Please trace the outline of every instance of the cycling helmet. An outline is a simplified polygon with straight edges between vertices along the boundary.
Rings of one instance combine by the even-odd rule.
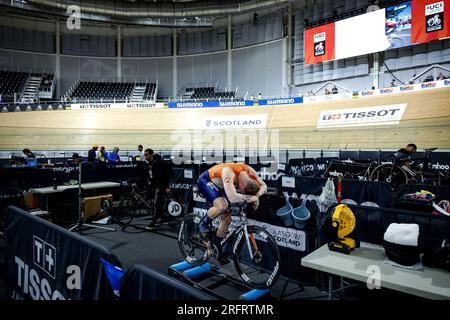
[[[420,261],[420,252],[418,244],[419,230],[418,224],[403,224],[391,223],[387,229],[384,235],[383,245],[385,250],[386,256],[392,261],[401,265],[412,266]]]
[[[345,204],[353,205],[357,205],[359,204],[355,201],[351,199],[344,199],[340,201],[342,202],[340,203]]]
[[[361,202],[361,206],[377,207],[377,208],[381,207],[379,205],[373,202],[367,201],[362,203]]]

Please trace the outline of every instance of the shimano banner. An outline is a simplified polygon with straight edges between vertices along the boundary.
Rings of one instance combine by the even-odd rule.
[[[10,299],[17,300],[112,300],[114,295],[105,273],[100,257],[116,265],[121,265],[117,257],[104,247],[65,229],[34,216],[20,209],[9,206],[5,212],[6,270],[6,282],[7,294]]]
[[[255,106],[278,105],[300,104],[303,103],[303,97],[290,97],[286,98],[277,98],[257,100],[249,100],[227,101],[209,101],[187,102],[172,102],[168,103],[168,108],[191,108],[214,107],[234,107]]]
[[[265,105],[279,105],[294,104],[298,104],[303,103],[303,98],[301,97],[294,97],[290,98],[276,98],[272,99],[260,100],[257,101],[258,105],[262,106]]]
[[[188,102],[172,102],[168,103],[168,107],[171,108],[191,108],[214,107],[236,107],[249,106],[253,106],[254,104],[252,100],[240,100],[236,101],[210,101]]]

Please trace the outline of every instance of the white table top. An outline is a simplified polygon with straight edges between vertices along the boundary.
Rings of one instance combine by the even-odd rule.
[[[57,189],[53,189],[53,186],[48,187],[36,188],[30,190],[30,192],[40,194],[49,194],[63,192],[64,190],[71,189],[75,189],[80,188],[78,184],[75,185],[59,185],[58,184]],[[105,188],[118,187],[121,185],[117,182],[101,181],[100,182],[84,183],[81,184],[82,189],[86,190],[89,189]]]
[[[383,246],[361,243],[361,247],[357,248],[348,255],[342,253],[330,251],[326,244],[303,258],[301,262],[303,266],[362,282],[366,282],[372,274],[374,267],[380,269],[380,287],[386,288],[431,299],[450,299],[450,272],[440,269],[430,268],[425,266],[420,270],[412,270],[386,264],[384,261],[386,257]]]

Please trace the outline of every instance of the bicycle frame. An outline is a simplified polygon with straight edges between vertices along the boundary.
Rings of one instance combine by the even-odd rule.
[[[245,211],[245,205],[239,207],[240,213],[239,211],[240,220],[237,227],[233,228],[219,244],[223,247],[230,239],[234,240],[231,242],[234,242],[233,255],[237,249],[237,245],[240,239],[244,234],[249,253],[251,258],[254,258],[252,249],[251,244],[256,251],[258,250],[256,242],[252,236],[248,232],[247,225],[248,227],[248,222]],[[201,219],[200,223],[206,218],[206,213]]]
[[[133,197],[138,201],[141,203],[143,203],[146,208],[150,210],[153,210],[153,207],[135,190],[135,188],[134,187],[131,193],[132,197]]]

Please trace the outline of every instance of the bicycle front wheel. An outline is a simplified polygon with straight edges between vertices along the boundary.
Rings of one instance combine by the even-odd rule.
[[[374,169],[371,175],[371,181],[385,182],[389,184],[393,189],[396,189],[403,184],[408,184],[408,177],[404,170],[397,166],[392,169],[392,164],[382,164]]]
[[[233,250],[234,264],[237,271],[241,278],[250,286],[257,289],[265,289],[269,288],[275,284],[281,273],[280,255],[278,247],[275,240],[269,232],[262,228],[257,226],[247,226],[248,234],[248,238],[242,228],[236,236],[233,245]]]
[[[132,221],[134,217],[135,213],[137,209],[137,202],[135,198],[130,194],[124,197],[119,203],[119,205],[117,209],[116,220],[119,225],[123,228],[129,226]]]
[[[199,225],[202,220],[202,217],[196,214],[192,213],[185,216],[181,222],[179,231],[178,236],[178,242],[181,253],[186,261],[190,263],[191,265],[196,266],[202,265],[204,263],[208,260],[207,249],[207,244],[204,243],[205,240],[202,237],[199,230]]]

